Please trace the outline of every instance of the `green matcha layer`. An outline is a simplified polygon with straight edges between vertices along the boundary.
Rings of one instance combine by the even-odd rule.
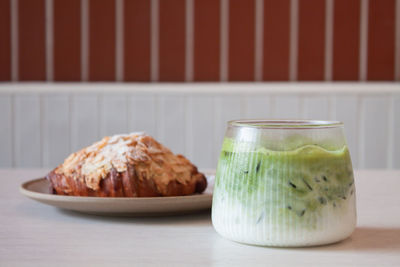
[[[279,207],[280,212],[298,218],[309,216],[318,212],[324,207],[330,206],[335,209],[339,209],[345,205],[346,200],[354,193],[353,174],[349,152],[347,146],[334,150],[329,150],[317,145],[303,145],[293,150],[275,151],[243,142],[236,142],[231,138],[225,138],[217,169],[215,194],[220,195],[219,199],[233,199],[244,205],[252,205],[253,216],[260,216],[269,209],[273,207]],[[272,195],[271,191],[280,193]]]

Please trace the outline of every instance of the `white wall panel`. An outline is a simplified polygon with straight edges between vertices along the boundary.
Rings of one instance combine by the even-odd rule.
[[[128,122],[127,118],[128,110],[128,99],[126,95],[120,95],[118,94],[114,95],[107,94],[100,96],[100,115],[101,113],[100,122],[100,136],[109,136],[117,134],[122,134],[127,133],[128,129]]]
[[[389,112],[389,98],[384,96],[366,96],[363,100],[362,122],[364,138],[362,138],[361,163],[361,168],[386,168],[388,164],[388,156],[387,152],[388,146]]]
[[[168,147],[175,153],[185,154],[185,136],[186,134],[185,129],[186,115],[185,96],[176,96],[170,95],[168,96],[162,96],[158,97],[158,112],[157,116],[158,130],[158,134],[160,141]]]
[[[215,158],[217,158],[214,141],[214,128],[215,102],[212,96],[201,96],[197,97],[189,97],[187,102],[188,106],[187,129],[187,140],[186,144],[189,159],[195,163],[200,168],[216,168],[216,163]]]
[[[303,113],[302,117],[306,119],[319,120],[329,120],[330,118],[330,107],[329,98],[324,96],[305,96],[303,99],[303,104],[302,102],[303,109]]]
[[[335,112],[332,119],[344,122],[344,130],[349,148],[352,160],[353,166],[355,168],[359,167],[359,147],[361,130],[359,128],[361,124],[359,120],[359,104],[358,97],[353,95],[342,95],[334,98],[334,103],[333,108]]]
[[[215,100],[215,132],[214,141],[215,145],[214,150],[214,156],[215,154],[214,162],[217,162],[220,151],[227,126],[227,122],[231,120],[240,119],[243,117],[243,113],[242,99],[238,96],[217,96]]]
[[[41,109],[41,101],[39,95],[17,95],[15,98],[14,115],[15,113],[15,167],[42,167],[42,138]]]
[[[143,131],[155,137],[157,136],[157,129],[156,112],[157,108],[156,103],[156,97],[153,95],[147,96],[149,95],[134,95],[129,97],[129,103],[128,108],[129,106],[128,117],[129,123],[128,128],[128,132],[134,132]]]
[[[152,92],[140,91],[121,90],[114,93],[98,90],[76,91],[65,88],[56,94],[53,90],[34,92],[28,88],[21,92],[12,90],[0,91],[0,167],[53,167],[59,163],[69,154],[100,139],[103,135],[136,131],[144,131],[152,135],[176,153],[186,154],[199,168],[212,168],[216,166],[224,134],[229,120],[244,118],[291,118],[336,119],[344,122],[346,135],[355,168],[400,168],[400,94],[395,91],[385,92],[369,89],[363,93],[360,88],[357,92],[331,91],[326,94],[319,93],[315,95],[298,87],[291,92],[278,90],[268,91],[259,90],[242,92],[238,89],[216,93],[211,91],[171,91],[174,87],[166,86],[165,91],[152,88]]]
[[[76,151],[86,146],[91,144],[96,141],[101,137],[99,133],[99,113],[98,106],[99,108],[98,98],[96,94],[88,95],[75,95],[72,97],[71,114],[71,151]]]
[[[393,124],[392,131],[393,129],[392,137],[392,141],[393,143],[391,148],[392,158],[391,167],[393,168],[400,169],[400,96],[398,96],[393,98]]]
[[[43,163],[44,167],[54,167],[63,162],[65,158],[69,155],[70,149],[70,118],[69,95],[46,95],[42,97],[43,111]]]
[[[12,117],[13,119],[12,110],[12,95],[2,95],[0,98],[0,168],[12,167],[13,163],[13,148],[12,143],[13,145]]]
[[[280,96],[278,95],[273,98],[273,105],[274,109],[273,112],[273,117],[276,119],[297,119],[301,117],[302,117],[301,106],[301,100],[299,96],[293,95],[286,95]]]
[[[251,119],[268,119],[272,117],[273,108],[272,104],[271,97],[266,96],[262,95],[259,95],[255,96],[249,96],[244,99],[244,118]]]

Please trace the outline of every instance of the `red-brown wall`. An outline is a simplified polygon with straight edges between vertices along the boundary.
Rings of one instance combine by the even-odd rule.
[[[392,81],[400,79],[400,0],[52,0],[0,0],[0,81],[127,81],[131,82],[170,81],[310,81],[333,80],[337,81],[380,80]]]

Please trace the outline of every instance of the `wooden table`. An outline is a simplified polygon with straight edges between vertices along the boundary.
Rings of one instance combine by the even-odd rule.
[[[248,246],[232,242],[221,237],[212,228],[209,211],[193,215],[153,218],[117,218],[93,216],[64,211],[33,201],[21,195],[18,190],[20,184],[24,181],[44,175],[47,170],[0,170],[0,266],[106,266],[122,265],[131,266],[227,266],[231,265],[248,266],[264,265],[281,266],[400,266],[400,171],[357,171],[356,176],[358,219],[358,226],[352,237],[338,244],[320,247],[289,249]]]

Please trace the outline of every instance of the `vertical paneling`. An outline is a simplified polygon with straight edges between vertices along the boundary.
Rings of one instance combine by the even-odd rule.
[[[139,132],[143,131],[157,138],[157,130],[156,97],[153,95],[135,95],[129,97],[129,108],[128,115],[129,125],[128,132]]]
[[[101,114],[100,129],[100,136],[108,136],[118,134],[123,134],[127,132],[128,121],[127,118],[128,108],[127,106],[128,100],[127,96],[118,94],[112,94],[110,95],[106,94],[101,96],[101,105],[100,110]]]
[[[247,119],[268,119],[272,117],[272,109],[271,98],[267,96],[261,95],[257,96],[250,96],[245,98],[244,106],[245,108],[244,113],[244,117]]]
[[[388,153],[386,152],[388,148],[388,125],[389,121],[388,119],[389,115],[388,111],[389,103],[388,98],[384,96],[378,96],[374,97],[368,96],[363,97],[363,115],[362,113],[363,127],[362,131],[364,135],[362,147],[363,147],[361,158],[361,167],[376,168],[387,168]]]
[[[185,126],[186,117],[185,96],[160,96],[158,99],[158,114],[157,119],[158,125],[158,135],[161,142],[171,149],[175,153],[185,154]]]
[[[306,1],[299,1],[299,26],[298,49],[298,80],[324,80],[324,67],[325,45],[325,1],[317,0],[308,0]]]
[[[115,38],[116,34],[115,29],[115,0],[94,0],[89,2],[89,48],[89,79],[92,81],[115,81]]]
[[[243,110],[242,104],[241,97],[237,96],[216,96],[215,99],[215,142],[215,150],[214,155],[219,156],[220,151],[227,126],[227,122],[231,120],[240,119],[242,118]],[[217,161],[217,158],[214,158],[214,161]]]
[[[392,137],[393,142],[392,153],[392,167],[398,169],[400,169],[400,96],[396,96],[398,97],[394,97],[393,102],[393,134],[392,132],[393,139]]]
[[[340,95],[335,97],[334,106],[332,107],[335,111],[334,117],[333,119],[344,122],[344,130],[351,155],[353,166],[354,168],[358,168],[360,166],[359,161],[359,145],[362,132],[359,128],[361,124],[359,120],[360,116],[359,112],[359,108],[358,97],[353,95]]]
[[[333,80],[357,80],[359,76],[359,66],[360,30],[360,0],[334,0],[334,29],[333,37],[334,35],[333,44]]]
[[[295,119],[302,115],[301,114],[300,105],[300,101],[298,96],[290,95],[281,95],[283,96],[278,96],[274,97],[273,101],[273,106],[274,108],[273,113],[273,117],[277,119]]]
[[[43,115],[42,113],[43,121],[43,166],[53,168],[62,163],[68,155],[70,151],[70,122],[69,118],[70,114],[69,105],[69,95],[45,95],[43,98],[42,105]]]
[[[330,106],[328,97],[322,96],[307,96],[303,98],[303,115],[302,117],[306,119],[319,120],[329,120],[330,118],[329,110]]]
[[[255,29],[254,25],[255,17],[255,4],[254,0],[249,0],[245,1],[239,0],[231,0],[229,3],[229,57],[228,61],[229,67],[229,81],[250,81],[254,80],[254,51],[255,45],[254,41],[255,35]]]
[[[160,29],[159,34],[159,75],[160,81],[184,81],[185,77],[185,0],[173,0],[165,1],[161,0],[159,3],[159,25]]]
[[[81,78],[81,33],[81,0],[57,0],[53,1],[54,7],[54,30],[53,34],[54,38],[54,81],[79,81]]]
[[[19,54],[18,52],[19,65],[19,80],[46,80],[45,59],[45,0],[18,0],[18,44]]]
[[[0,95],[0,126],[1,124],[0,131],[0,167],[12,167],[13,163],[13,145],[12,147],[13,142],[12,140],[13,136],[12,125],[13,127],[12,102],[12,95]]]
[[[98,97],[95,95],[79,95],[79,94],[72,97],[71,110],[71,150],[76,151],[86,146],[91,144],[96,141],[101,137],[99,133],[99,121]]]
[[[370,0],[369,5],[368,52],[368,80],[394,80],[394,58],[395,36],[395,0],[376,1]]]
[[[41,136],[42,132],[41,113],[41,101],[39,95],[15,95],[15,102],[14,110],[15,118],[15,167],[42,167],[42,140]]]
[[[0,37],[1,35],[0,42],[0,81],[7,81],[11,80],[11,30],[10,10],[11,12],[10,5],[10,0],[0,0]]]
[[[187,126],[189,130],[187,138],[189,139],[188,146],[190,146],[188,150],[188,156],[191,161],[200,168],[216,168],[216,163],[215,158],[217,158],[214,141],[214,128],[215,102],[213,96],[197,96],[189,98],[188,112],[190,115]]]
[[[219,70],[220,64],[220,2],[213,0],[195,0],[194,3],[194,81],[218,81],[220,76]]]
[[[283,81],[289,79],[289,48],[290,14],[290,0],[282,0],[278,1],[274,0],[264,0],[264,49],[263,72],[263,79],[267,81],[276,80]]]
[[[176,153],[181,153],[188,157],[200,168],[215,168],[228,120],[244,118],[284,118],[331,119],[343,121],[346,135],[352,158],[354,168],[400,168],[400,114],[400,95],[370,94],[307,95],[299,94],[295,95],[262,93],[245,97],[231,94],[227,95],[163,94],[155,95],[146,93],[123,95],[122,93],[97,95],[97,93],[68,95],[64,93],[18,94],[1,94],[0,99],[0,146],[0,167],[53,167],[62,162],[69,152],[78,150],[98,140],[105,135],[109,135],[137,131],[144,131],[152,135]]]
[[[151,1],[147,0],[132,0],[124,2],[124,61],[124,76],[126,81],[150,81],[150,5]]]

